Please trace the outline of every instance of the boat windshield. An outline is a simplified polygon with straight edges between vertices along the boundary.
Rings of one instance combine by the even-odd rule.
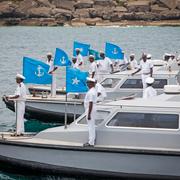
[[[145,128],[149,128],[174,129],[178,129],[179,127],[179,115],[177,114],[169,114],[151,113],[138,113],[122,112],[118,112],[107,124],[107,126],[116,127],[132,127]]]
[[[102,124],[100,123],[103,122],[105,118],[109,115],[110,112],[108,111],[102,111],[98,110],[96,114],[95,126],[96,125]],[[87,121],[85,116],[83,116],[82,119],[81,119],[76,123],[79,124],[87,124]]]
[[[136,89],[134,88],[138,89],[142,89],[142,80],[140,79],[127,79],[122,85],[120,88],[129,88]],[[164,88],[164,85],[167,85],[167,79],[155,79],[155,81],[153,85],[154,88]]]
[[[105,80],[101,82],[101,85],[105,88],[114,88],[118,83],[121,79],[117,78],[106,78]]]

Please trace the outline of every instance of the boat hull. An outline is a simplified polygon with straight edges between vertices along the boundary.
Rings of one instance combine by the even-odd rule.
[[[25,118],[29,120],[35,119],[43,122],[52,123],[64,123],[65,111],[65,102],[59,103],[55,102],[35,101],[26,101],[25,114]],[[81,115],[84,111],[84,107],[82,103],[74,105],[73,103],[68,103],[66,109],[68,119],[68,123],[70,123],[75,119]],[[4,101],[6,105],[6,107],[14,112],[15,111],[14,106],[14,101]]]
[[[26,171],[35,171],[40,173],[49,174],[62,174],[62,173],[70,175],[89,175],[107,177],[124,177],[128,178],[130,177],[135,178],[135,177],[139,178],[170,179],[180,179],[180,153],[168,153],[148,151],[143,151],[126,149],[115,149],[93,148],[74,147],[46,145],[39,145],[12,142],[0,141],[0,165],[2,165],[10,168],[23,169]]]

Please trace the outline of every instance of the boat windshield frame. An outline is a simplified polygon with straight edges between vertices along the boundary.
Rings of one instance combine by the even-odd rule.
[[[104,121],[105,123],[107,120],[107,119],[112,112],[112,111],[108,109],[109,110],[104,110],[100,109],[96,111],[103,112],[107,113],[107,116],[106,114],[104,119],[103,117],[103,120],[99,123],[95,125],[96,127],[102,125]],[[85,120],[86,116],[85,112],[83,115],[79,117],[76,121],[76,125],[85,126],[87,126],[87,122],[86,124],[84,123],[79,123],[80,121]]]
[[[106,121],[105,126],[106,128],[111,129],[123,129],[136,130],[140,130],[157,131],[167,131],[176,132],[180,131],[180,113],[178,112],[167,111],[169,110],[165,111],[167,112],[162,111],[164,112],[157,111],[153,111],[149,109],[147,109],[143,110],[143,112],[139,109],[134,110],[126,109],[120,109],[122,110],[117,109],[111,113],[108,120]],[[169,114],[178,115],[178,127],[177,129],[165,128],[160,128],[144,127],[134,127],[126,126],[128,127],[124,126],[109,126],[108,123],[112,120],[115,115],[119,113],[124,113],[122,112],[126,113],[147,113],[151,114],[149,113],[160,114]]]

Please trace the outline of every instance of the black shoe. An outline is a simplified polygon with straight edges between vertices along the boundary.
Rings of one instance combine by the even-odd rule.
[[[83,143],[83,147],[94,147],[94,145],[90,145],[89,143],[85,143],[84,145]]]

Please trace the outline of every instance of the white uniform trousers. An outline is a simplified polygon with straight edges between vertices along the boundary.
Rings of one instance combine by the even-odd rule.
[[[147,86],[146,82],[145,82],[147,77],[150,77],[150,74],[143,74],[141,75],[143,87],[144,90]]]
[[[17,117],[16,132],[18,134],[24,133],[24,120],[25,106],[25,102],[23,101],[19,101],[21,102],[16,102],[17,104],[17,110],[16,108]]]
[[[89,134],[89,139],[88,143],[91,145],[94,145],[95,143],[96,136],[95,129],[95,112],[92,112],[91,115],[91,120],[88,120],[86,117],[87,121]]]
[[[52,78],[51,91],[51,96],[54,97],[56,96],[56,75],[53,71]]]

